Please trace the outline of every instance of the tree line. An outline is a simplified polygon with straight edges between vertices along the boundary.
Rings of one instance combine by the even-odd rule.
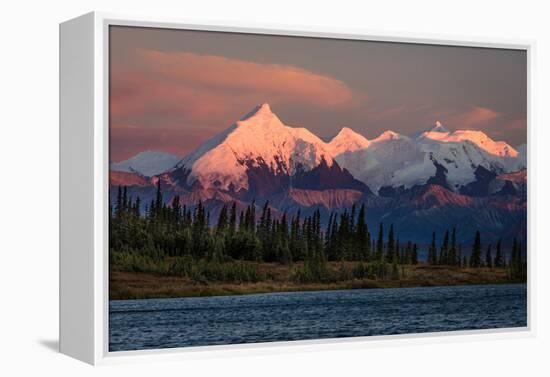
[[[257,204],[253,202],[240,211],[235,202],[222,207],[216,219],[212,219],[201,200],[193,207],[181,206],[179,196],[175,196],[168,205],[164,201],[161,184],[158,180],[154,199],[144,205],[139,196],[131,199],[125,187],[118,187],[116,199],[110,210],[110,248],[112,256],[129,255],[150,258],[153,262],[168,257],[186,257],[190,264],[199,260],[211,261],[240,261],[273,262],[288,264],[304,261],[304,270],[312,280],[324,273],[327,261],[359,261],[365,272],[356,274],[378,278],[399,277],[398,265],[419,264],[419,249],[417,243],[410,241],[401,242],[391,223],[386,235],[384,223],[380,223],[375,236],[370,231],[366,221],[366,212],[364,204],[359,207],[354,206],[339,213],[331,212],[327,225],[323,228],[319,209],[307,217],[298,212],[290,216],[287,212],[279,216],[273,216],[269,202],[265,202],[257,214]],[[457,242],[456,229],[445,232],[441,244],[437,245],[435,231],[428,252],[427,263],[434,265],[509,268],[512,278],[522,278],[527,272],[520,243],[514,240],[510,261],[504,254],[501,241],[497,241],[495,256],[492,255],[492,246],[488,245],[483,259],[480,231],[476,232],[470,257],[463,255],[462,246]]]
[[[222,207],[217,218],[213,221],[201,200],[193,207],[181,206],[179,196],[174,196],[169,205],[165,204],[159,181],[154,199],[144,205],[138,195],[135,199],[128,196],[126,187],[118,187],[116,199],[110,210],[110,245],[113,250],[133,249],[138,250],[148,249],[158,255],[177,256],[190,255],[196,258],[211,258],[225,256],[239,260],[289,263],[308,259],[317,254],[327,261],[384,261],[388,263],[418,264],[418,245],[410,241],[401,244],[391,224],[386,240],[384,233],[384,225],[380,223],[378,237],[374,237],[368,229],[364,204],[357,209],[355,205],[341,213],[331,213],[327,227],[322,228],[320,211],[316,210],[311,216],[303,216],[299,210],[292,217],[285,213],[277,217],[273,215],[269,202],[265,202],[257,214],[257,203],[253,202],[239,211],[235,202]]]

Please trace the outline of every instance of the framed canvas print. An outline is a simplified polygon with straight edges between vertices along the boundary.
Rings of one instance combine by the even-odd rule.
[[[127,356],[181,353],[191,350],[248,349],[259,344],[291,346],[323,342],[445,335],[532,331],[529,305],[532,252],[529,241],[528,160],[530,124],[529,81],[531,45],[527,43],[434,40],[420,37],[364,35],[339,31],[255,29],[239,25],[197,25],[103,15],[93,12],[60,25],[61,156],[60,351],[93,364]]]

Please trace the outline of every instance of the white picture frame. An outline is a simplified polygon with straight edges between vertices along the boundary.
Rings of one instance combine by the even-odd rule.
[[[535,277],[534,261],[536,256],[530,241],[528,245],[528,327],[515,329],[484,330],[347,338],[328,340],[313,340],[256,344],[214,346],[138,351],[108,352],[108,172],[109,168],[108,93],[108,36],[110,26],[115,25],[213,31],[327,38],[478,47],[519,49],[527,51],[528,75],[528,182],[534,174],[531,158],[534,154],[534,137],[532,89],[533,57],[535,46],[534,41],[499,40],[479,38],[473,40],[456,37],[429,35],[367,32],[363,30],[326,29],[272,25],[238,24],[234,23],[202,24],[190,21],[138,17],[92,12],[60,24],[60,352],[91,364],[102,364],[149,359],[223,356],[248,353],[291,352],[298,347],[305,349],[337,349],[378,346],[390,342],[427,342],[457,340],[474,340],[480,337],[503,338],[514,336],[531,336],[535,335],[534,301]],[[534,210],[533,204],[534,185],[528,184],[528,236],[532,241]]]

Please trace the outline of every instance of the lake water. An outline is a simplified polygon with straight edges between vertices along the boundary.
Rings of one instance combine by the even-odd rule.
[[[393,289],[368,289],[264,294],[218,297],[110,301],[110,351],[134,350],[209,345],[280,341],[431,332],[457,330],[523,327],[527,325],[527,289],[525,284],[405,288]]]

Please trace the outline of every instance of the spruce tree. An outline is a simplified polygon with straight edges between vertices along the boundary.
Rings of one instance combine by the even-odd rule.
[[[129,205],[128,203],[127,186],[125,186],[123,187],[122,204],[122,213],[125,214],[127,213]]]
[[[432,265],[438,264],[437,263],[437,254],[436,241],[436,237],[435,232],[432,232],[432,239],[431,244],[429,248],[428,255],[428,263]]]
[[[290,251],[289,242],[288,226],[287,215],[285,211],[281,218],[279,229],[279,237],[281,241],[281,262],[285,264],[290,264],[293,262],[292,255]]]
[[[236,203],[237,202],[233,201],[229,217],[229,230],[230,234],[233,234],[236,230],[236,215],[237,217]]]
[[[418,250],[417,245],[418,244],[414,243],[412,249],[412,256],[411,258],[412,262],[410,262],[414,265],[418,264]]]
[[[355,238],[357,242],[358,252],[359,256],[359,260],[364,261],[370,261],[370,239],[367,226],[365,219],[365,207],[363,203],[360,208],[357,220],[357,224],[355,228]]]
[[[387,262],[392,263],[394,259],[396,252],[394,235],[394,231],[393,224],[391,224],[390,227],[388,235],[387,250],[386,258]]]
[[[448,257],[449,237],[449,232],[450,231],[446,230],[441,248],[439,260],[439,264],[444,265],[448,264]]]
[[[177,225],[179,223],[181,216],[181,210],[180,197],[177,195],[175,195],[172,200],[170,205],[172,216],[174,223],[173,225]]]
[[[330,239],[330,243],[331,247],[330,251],[332,258],[332,260],[338,260],[339,244],[340,224],[338,220],[338,215],[335,213],[331,230]]]
[[[451,243],[449,252],[448,257],[448,264],[451,265],[457,265],[457,255],[456,234],[456,229],[457,228],[453,227],[451,235]]]
[[[157,183],[156,192],[154,205],[155,211],[154,215],[156,218],[160,217],[162,206],[163,208],[163,198],[161,186],[161,180],[159,179],[158,178]]]
[[[250,206],[250,211],[249,228],[248,228],[251,232],[255,232],[256,226],[256,217],[255,213],[256,209],[255,200],[253,200]]]
[[[331,245],[332,237],[331,238],[332,232],[334,214],[331,212],[329,216],[329,219],[325,233],[325,243],[324,248],[328,259],[331,260],[332,258],[332,249]]]
[[[376,246],[376,260],[378,261],[382,261],[384,257],[384,251],[383,230],[383,224],[381,223],[380,222],[378,236]]]
[[[402,263],[405,264],[412,264],[413,245],[411,241],[409,240],[406,245],[403,261]]]
[[[245,223],[244,216],[244,212],[242,211],[240,211],[239,220],[239,224],[238,228],[239,232],[245,231],[244,230],[246,225]]]
[[[340,216],[340,221],[337,236],[336,249],[337,259],[350,259],[352,250],[352,240],[350,220],[350,216],[346,209]]]
[[[352,206],[351,210],[350,219],[350,229],[349,229],[351,234],[355,233],[355,223],[356,207],[355,202]]]
[[[136,197],[135,206],[135,216],[139,218],[141,215],[141,200],[139,196]]]
[[[300,249],[300,210],[298,210],[296,215],[292,219],[290,228],[290,233],[289,246],[293,261],[294,260],[300,260],[302,257],[303,250]]]
[[[217,227],[217,231],[219,232],[225,232],[228,226],[228,222],[227,207],[228,206],[224,205],[220,211],[218,218]]]
[[[269,227],[267,223],[267,212],[269,203],[270,202],[266,201],[262,209],[262,213],[260,217],[260,221],[258,225],[258,232],[262,233],[266,233],[268,231]]]
[[[470,259],[470,266],[473,267],[480,267],[481,265],[481,247],[480,232],[476,231],[474,243],[472,249],[472,253]]]
[[[501,247],[501,240],[500,238],[497,242],[496,247],[496,253],[494,261],[494,267],[497,268],[502,268],[504,265],[503,261],[503,257]]]

